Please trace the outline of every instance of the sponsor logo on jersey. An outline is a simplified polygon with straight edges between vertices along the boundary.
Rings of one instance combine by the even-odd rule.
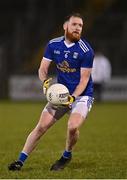
[[[57,66],[57,68],[63,72],[67,72],[68,73],[72,72],[76,72],[76,69],[75,68],[71,68],[69,67],[69,63],[65,60],[63,61],[61,62],[63,63],[58,63]]]

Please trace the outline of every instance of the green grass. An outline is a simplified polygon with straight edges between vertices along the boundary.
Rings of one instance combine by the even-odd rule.
[[[18,155],[22,148],[24,144],[26,138],[29,133],[36,124],[40,115],[41,110],[45,103],[18,103],[14,103],[2,101],[0,104],[0,178],[9,179],[7,178],[18,179],[65,179],[87,179],[89,178],[94,179],[98,178],[103,179],[103,178],[110,179],[123,179],[127,178],[127,103],[110,103],[94,104],[93,108],[90,113],[87,120],[81,129],[80,134],[80,138],[74,150],[72,162],[62,171],[58,172],[53,172],[49,171],[50,166],[55,160],[59,158],[64,148],[65,143],[66,133],[67,116],[66,116],[53,126],[43,138],[41,139],[39,144],[36,149],[30,156],[26,162],[23,168],[20,172],[12,172],[8,171],[7,166],[11,161],[17,159]]]

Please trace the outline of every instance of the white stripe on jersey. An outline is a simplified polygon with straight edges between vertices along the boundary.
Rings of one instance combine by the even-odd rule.
[[[55,38],[49,41],[50,44],[54,42],[59,42],[64,39],[64,36],[60,36],[62,37]]]
[[[83,45],[79,43],[80,48],[82,49],[85,54],[87,51],[90,51],[88,50],[86,50],[83,46]]]
[[[86,49],[89,50],[84,41],[83,42],[81,38],[79,41],[83,44]]]
[[[52,60],[45,57],[42,58],[48,61],[52,61]]]
[[[80,41],[79,42],[79,43],[85,51],[89,51],[88,47],[85,45],[86,44]]]
[[[79,45],[84,52],[86,53],[88,50],[89,52],[89,50],[85,43],[81,40],[79,40]]]

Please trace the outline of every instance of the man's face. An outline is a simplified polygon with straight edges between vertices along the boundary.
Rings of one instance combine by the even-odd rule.
[[[67,21],[64,30],[65,28],[65,35],[66,37],[69,41],[74,42],[79,40],[81,36],[83,24],[83,20],[81,18],[77,17],[72,17],[68,20],[70,21]]]

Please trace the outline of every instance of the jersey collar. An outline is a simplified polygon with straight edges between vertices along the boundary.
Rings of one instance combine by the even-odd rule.
[[[67,43],[64,39],[64,43],[67,48],[69,48],[75,45],[75,43],[67,44]]]

